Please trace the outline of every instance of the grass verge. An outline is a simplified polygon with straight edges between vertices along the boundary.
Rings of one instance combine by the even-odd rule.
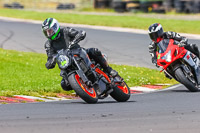
[[[44,65],[46,61],[46,55],[42,54],[26,52],[19,52],[17,51],[0,49],[0,61],[1,59],[0,68],[0,96],[26,95],[38,96],[42,95],[51,96],[56,96],[56,93],[60,93],[69,94],[73,92],[65,92],[61,89],[60,84],[61,78],[59,75],[60,71],[56,65],[56,68],[51,70],[47,70]],[[156,70],[145,68],[121,65],[110,65],[115,69],[116,69],[119,73],[125,80],[129,86],[136,86],[148,84],[154,84],[165,83],[173,84],[177,83],[173,80],[169,80],[165,78],[163,74]]]
[[[150,24],[157,22],[162,24],[165,30],[168,31],[174,31],[183,33],[187,33],[200,34],[200,27],[199,25],[200,21],[198,20],[191,20],[193,21],[188,20],[184,20],[164,19],[160,19],[144,17],[140,17],[136,15],[126,16],[121,16],[93,15],[80,14],[66,13],[57,13],[30,11],[23,10],[5,9],[0,9],[0,16],[12,17],[17,18],[40,20],[42,21],[49,17],[51,17],[56,18],[59,22],[70,23],[78,24],[97,25],[104,26],[121,27],[143,29],[147,30]]]

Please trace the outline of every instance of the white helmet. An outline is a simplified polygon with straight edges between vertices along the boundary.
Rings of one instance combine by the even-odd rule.
[[[59,38],[60,34],[59,35],[60,29],[60,28],[59,24],[57,20],[53,18],[48,18],[43,22],[42,27],[42,29],[44,34],[48,39],[53,40],[57,40],[55,39]]]

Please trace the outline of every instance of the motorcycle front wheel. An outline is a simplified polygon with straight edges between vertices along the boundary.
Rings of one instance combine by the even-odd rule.
[[[86,102],[89,103],[97,103],[98,99],[97,93],[96,93],[95,89],[87,86],[79,76],[79,75],[74,73],[72,74],[68,77],[68,80],[71,86],[77,94],[78,95]]]
[[[193,78],[193,82],[190,80],[192,79],[188,77],[190,76],[183,72],[184,71],[180,68],[178,68],[175,72],[175,76],[179,82],[183,84],[189,91],[193,92],[197,92],[199,90],[198,87],[198,86],[195,80]],[[193,83],[194,82],[196,83]]]

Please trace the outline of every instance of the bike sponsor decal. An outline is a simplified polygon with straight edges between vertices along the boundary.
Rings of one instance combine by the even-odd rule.
[[[191,58],[190,57],[190,55],[187,55],[187,59]]]
[[[162,54],[158,54],[157,59],[160,59],[161,55]]]

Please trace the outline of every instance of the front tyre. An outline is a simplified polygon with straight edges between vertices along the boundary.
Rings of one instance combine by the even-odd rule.
[[[127,84],[123,81],[124,82],[118,83],[120,82],[115,82],[115,87],[113,88],[113,92],[111,93],[110,94],[112,98],[119,102],[126,102],[130,97],[130,89]]]
[[[98,99],[97,93],[96,92],[94,88],[89,88],[83,81],[79,76],[79,75],[74,73],[72,74],[68,77],[68,80],[71,86],[77,94],[78,95],[86,102],[89,103],[97,103]]]
[[[183,72],[181,68],[178,68],[175,72],[175,76],[179,82],[183,84],[189,91],[193,92],[197,92],[199,89],[198,90],[198,85],[197,85],[189,80],[187,77],[189,75],[187,75]]]

